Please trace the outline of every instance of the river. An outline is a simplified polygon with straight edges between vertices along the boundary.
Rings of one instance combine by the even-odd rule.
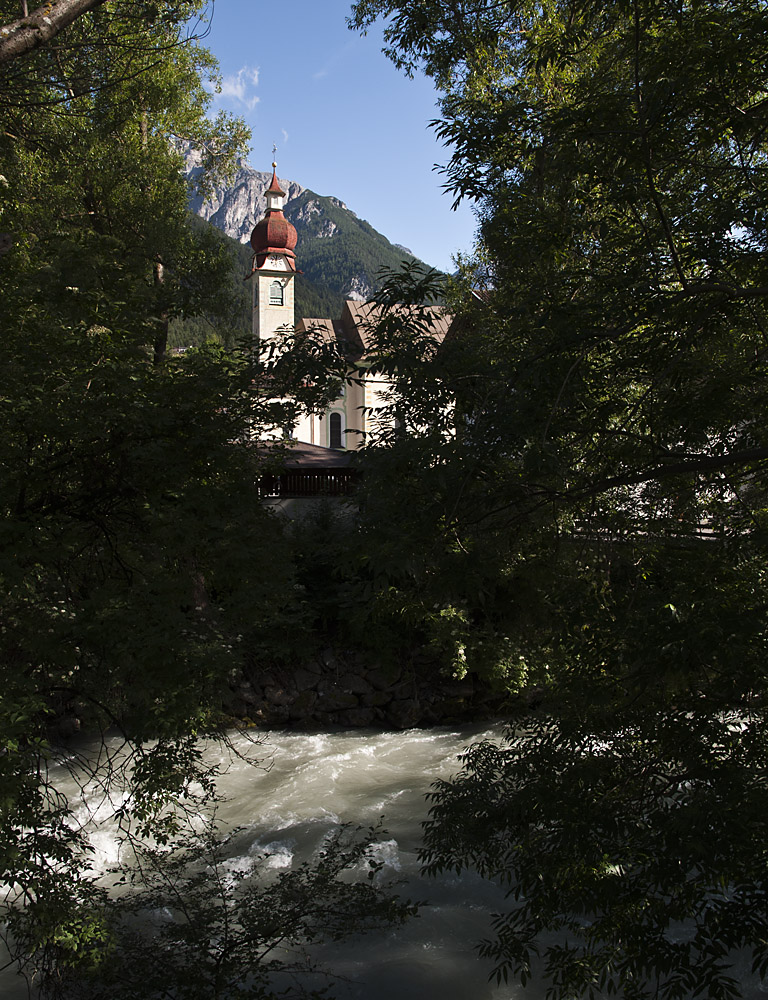
[[[471,872],[428,880],[420,875],[417,853],[421,839],[421,824],[428,811],[425,795],[434,780],[451,776],[459,767],[457,756],[468,743],[501,736],[502,726],[468,728],[441,728],[392,732],[354,730],[329,733],[269,732],[255,748],[245,736],[233,736],[234,749],[261,759],[261,765],[250,765],[220,744],[210,744],[207,753],[226,769],[218,784],[226,799],[218,808],[218,820],[226,827],[242,827],[233,866],[246,865],[258,854],[268,854],[268,867],[283,869],[310,857],[326,835],[343,821],[370,827],[383,816],[387,833],[381,835],[375,852],[389,874],[402,881],[401,892],[407,898],[427,901],[419,916],[398,928],[361,937],[320,950],[316,956],[336,976],[329,994],[335,1000],[512,1000],[540,1000],[545,991],[541,985],[497,984],[488,980],[492,967],[477,956],[474,945],[490,932],[490,915],[504,907],[503,893],[496,886]],[[116,860],[116,842],[108,821],[93,837],[97,863],[105,868]],[[766,989],[750,977],[746,960],[736,972],[745,987],[745,1000],[764,998]],[[0,996],[5,1000],[28,998],[26,988],[6,974],[0,978]],[[102,817],[112,807],[101,804]]]
[[[383,816],[387,832],[380,842],[378,856],[403,883],[403,895],[429,901],[419,917],[396,930],[359,939],[349,946],[337,946],[321,955],[328,965],[350,982],[337,985],[334,994],[339,1000],[463,1000],[498,1000],[516,995],[512,987],[493,989],[488,982],[490,967],[477,959],[472,945],[488,931],[489,914],[501,904],[503,896],[494,886],[471,873],[437,880],[420,878],[416,853],[421,841],[421,823],[427,812],[425,795],[434,779],[448,777],[457,770],[457,754],[471,741],[501,735],[501,728],[486,730],[412,730],[404,732],[364,732],[359,730],[329,734],[284,733],[270,736],[271,766],[268,773],[237,764],[222,781],[229,800],[220,815],[232,824],[248,826],[255,846],[275,851],[277,863],[286,864],[317,840],[317,829],[346,821],[369,826]]]
[[[490,965],[476,956],[473,944],[488,933],[490,914],[503,905],[503,896],[495,886],[472,873],[435,879],[421,878],[417,858],[422,822],[428,811],[425,795],[434,779],[448,777],[458,769],[457,756],[468,743],[501,735],[501,727],[467,729],[443,728],[390,732],[355,730],[331,733],[269,732],[256,750],[261,766],[248,764],[221,746],[210,746],[208,753],[219,757],[226,770],[217,783],[226,800],[217,808],[220,823],[244,828],[237,841],[243,862],[266,850],[271,866],[282,868],[305,859],[332,828],[345,821],[370,827],[383,816],[386,833],[380,837],[376,853],[388,873],[402,882],[401,891],[408,898],[427,901],[419,916],[399,928],[360,937],[349,943],[325,948],[317,956],[338,978],[329,994],[338,1000],[507,1000],[521,992],[520,987],[489,983]],[[105,867],[115,861],[115,842],[108,823],[93,836],[97,862]],[[29,995],[18,979],[0,979],[0,995],[6,1000],[21,1000]],[[255,756],[245,736],[234,736],[234,748]]]

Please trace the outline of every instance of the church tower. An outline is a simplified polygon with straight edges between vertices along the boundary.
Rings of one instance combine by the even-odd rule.
[[[297,241],[296,228],[282,215],[285,193],[281,189],[276,176],[276,163],[272,162],[273,172],[271,183],[266,192],[267,210],[265,216],[253,229],[250,242],[254,251],[253,274],[253,329],[254,341],[258,343],[271,339],[279,329],[294,327],[294,278],[296,270],[296,260],[294,252]]]

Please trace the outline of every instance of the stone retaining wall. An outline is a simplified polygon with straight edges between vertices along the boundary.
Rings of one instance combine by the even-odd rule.
[[[470,676],[460,680],[451,680],[431,671],[400,667],[364,666],[356,655],[345,656],[328,649],[298,668],[248,669],[245,677],[232,688],[224,707],[231,716],[269,728],[291,726],[299,728],[310,727],[339,726],[347,728],[377,726],[399,729],[465,721],[491,716],[502,708],[502,698]]]

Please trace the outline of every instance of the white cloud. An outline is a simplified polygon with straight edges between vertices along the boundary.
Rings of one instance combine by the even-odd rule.
[[[250,111],[261,100],[257,95],[250,93],[250,89],[258,85],[259,77],[259,68],[242,67],[237,74],[225,76],[222,78],[218,97],[222,99],[227,99],[243,105]]]
[[[288,142],[289,135],[285,129],[282,129],[283,140],[285,144],[286,143]]]

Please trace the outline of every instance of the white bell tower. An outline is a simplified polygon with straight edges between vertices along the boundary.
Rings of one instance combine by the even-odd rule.
[[[272,162],[273,172],[271,183],[266,192],[267,209],[265,216],[254,228],[251,235],[251,243],[254,253],[252,278],[253,284],[253,334],[255,343],[261,343],[274,337],[278,330],[294,327],[294,278],[296,271],[295,249],[297,238],[296,228],[283,216],[284,193],[281,189],[276,176],[276,163]]]

